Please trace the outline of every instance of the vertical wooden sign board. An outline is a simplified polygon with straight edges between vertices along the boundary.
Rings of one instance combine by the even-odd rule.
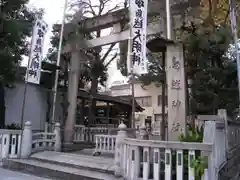
[[[168,140],[172,141],[177,140],[180,134],[181,133],[185,133],[186,127],[186,92],[184,64],[183,51],[182,45],[178,44],[172,44],[167,46],[166,59],[166,72],[168,95]]]

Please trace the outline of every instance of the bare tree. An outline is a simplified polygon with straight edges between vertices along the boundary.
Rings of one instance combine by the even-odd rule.
[[[76,12],[81,8],[79,7],[83,8],[83,16],[87,18],[100,16],[107,13],[110,13],[116,10],[120,7],[118,3],[112,7],[109,6],[113,3],[112,0],[97,0],[93,2],[94,1],[88,0],[72,0],[70,3],[70,8]],[[94,57],[87,63],[84,66],[90,70],[96,66],[100,66],[101,64],[103,65],[102,70],[106,70],[110,63],[117,57],[117,53],[111,54],[116,44],[117,43],[112,43],[114,44],[108,45],[106,49],[101,47],[95,48],[90,51],[93,52]],[[97,93],[97,87],[100,79],[100,72],[95,73],[97,74],[92,74],[93,76],[91,83],[91,90],[89,90],[93,93]],[[90,38],[98,38],[102,36],[103,32],[103,30],[99,30],[90,34]],[[108,57],[111,55],[111,58]],[[101,70],[101,68],[98,69]]]
[[[107,79],[107,71],[109,64],[115,60],[118,55],[116,51],[116,53],[111,53],[114,49],[116,43],[112,43],[114,44],[109,45],[105,48],[102,47],[94,48],[87,51],[91,53],[91,58],[85,63],[84,67],[85,67],[84,71],[86,74],[86,70],[87,71],[90,77],[91,85],[90,89],[90,93],[93,95],[97,93],[98,89],[98,84],[105,85],[105,83]],[[80,8],[83,14],[84,18],[95,17],[97,17],[107,13],[111,13],[119,8],[119,4],[117,4],[113,6],[110,5],[115,3],[110,0],[97,0],[93,2],[94,1],[88,0],[73,0],[70,4],[70,8],[74,11],[78,12]],[[90,33],[87,37],[91,39],[94,38],[98,38],[102,36],[104,32],[100,29],[95,32]],[[89,122],[93,122],[95,117],[93,115],[95,111],[96,103],[94,100],[91,103],[91,112],[89,112],[89,116],[93,116],[89,118]],[[78,17],[76,12],[75,16],[76,20]]]

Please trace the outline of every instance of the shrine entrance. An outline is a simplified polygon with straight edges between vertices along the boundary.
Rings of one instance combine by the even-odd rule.
[[[127,127],[131,128],[131,119],[132,101],[130,96],[128,97],[120,98],[122,97],[114,97],[106,95],[100,94],[91,95],[91,94],[83,90],[79,90],[78,101],[77,105],[76,124],[79,125],[83,125],[91,127],[117,128],[120,123],[120,121],[123,121],[127,126]],[[144,109],[139,105],[135,102],[136,106],[135,107],[135,111],[138,112],[142,112]],[[96,101],[96,106],[93,112],[91,107],[92,101]],[[89,114],[91,113],[95,114],[94,115],[92,120],[89,120]]]
[[[85,56],[78,53],[85,51],[90,48],[98,48],[105,45],[111,45],[120,42],[127,42],[129,39],[130,30],[128,25],[130,17],[128,7],[100,16],[85,19],[81,15],[71,22],[65,25],[64,32],[64,37],[66,41],[63,52],[66,53],[71,53],[71,57],[69,79],[69,92],[68,103],[69,101],[67,120],[65,126],[67,141],[71,141],[71,134],[66,133],[73,129],[75,123],[77,107],[78,87],[78,79],[81,63],[83,65]],[[177,132],[185,130],[186,113],[185,104],[186,97],[185,92],[185,85],[182,46],[173,42],[172,42],[166,46],[166,65],[163,66],[166,71],[166,84],[168,84],[167,90],[168,94],[168,135],[176,136]],[[157,13],[162,17],[160,21],[158,19],[158,27],[155,22],[152,25],[148,24],[146,36],[153,35],[158,36],[167,41],[169,32],[178,29],[182,26],[182,22],[173,18],[174,28],[166,30],[166,17],[165,19],[164,1],[149,1],[146,15]],[[181,8],[176,0],[171,5],[171,14],[186,19],[185,15],[182,15],[187,6],[193,8],[199,6],[198,2],[187,1],[181,2]],[[109,28],[112,27],[114,33],[106,36],[90,39],[86,39],[83,32],[92,32],[103,29]],[[181,64],[177,70],[171,65],[174,59]],[[59,32],[62,26],[58,24],[53,27],[55,31]],[[79,28],[84,31],[77,31],[82,33],[76,33],[77,28]],[[175,103],[178,106],[170,106]],[[125,53],[127,55],[127,47]],[[82,26],[76,26],[76,24],[80,25]]]

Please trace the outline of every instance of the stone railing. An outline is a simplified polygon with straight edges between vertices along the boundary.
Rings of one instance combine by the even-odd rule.
[[[118,124],[96,124],[93,126],[97,127],[106,128],[117,128],[118,126]]]
[[[114,153],[115,151],[115,145],[116,139],[116,135],[95,135],[95,148],[94,155],[96,155],[102,153]]]
[[[80,141],[84,141],[85,137],[85,126],[83,125],[74,125],[74,140],[75,142]]]
[[[95,143],[95,136],[98,135],[108,135],[108,134],[112,135],[116,135],[118,130],[119,130],[118,128],[114,128],[100,127],[86,127],[83,125],[75,125],[74,128],[74,142],[78,142],[87,141]],[[130,137],[135,137],[136,135],[136,130],[129,128],[127,128],[125,129]]]
[[[56,134],[54,133],[38,132],[40,133],[33,133],[32,136],[32,152],[34,152],[46,150],[54,150],[55,142],[55,138]]]
[[[60,128],[60,124],[58,123],[56,123],[54,130],[54,132],[52,133],[45,132],[35,133],[32,132],[32,125],[29,121],[25,123],[22,137],[21,156],[22,158],[26,158],[30,156],[33,152],[48,150],[60,151],[61,149],[61,141]]]
[[[10,158],[18,158],[20,154],[21,138],[22,131],[20,130],[14,130],[0,129],[0,161],[1,159]]]
[[[108,134],[109,129],[104,127],[86,127],[83,125],[75,125],[74,128],[74,142],[80,142],[84,141],[95,142],[95,135],[102,134]]]
[[[46,122],[45,121],[44,128],[44,132],[53,132],[54,130],[54,124],[53,124]]]
[[[126,138],[124,141],[121,151],[121,156],[120,167],[123,178],[124,177],[127,179],[135,179],[142,178],[147,180],[150,179],[162,179],[169,180],[173,178],[176,179],[184,179],[188,176],[188,179],[195,179],[194,173],[194,169],[192,168],[191,163],[195,158],[196,154],[200,152],[207,152],[208,155],[207,160],[210,155],[212,151],[212,144],[195,143],[179,142],[163,141],[141,140]],[[208,169],[205,169],[205,174],[203,175],[208,177]],[[185,158],[188,161],[184,161]]]
[[[149,180],[151,179],[156,180],[160,179],[167,180],[175,179],[180,180],[187,179],[192,180],[196,179],[195,168],[193,164],[200,166],[200,168],[205,168],[201,180],[218,180],[218,170],[223,161],[224,157],[223,156],[225,151],[224,145],[225,133],[223,130],[223,123],[217,119],[214,121],[206,121],[204,124],[204,134],[203,143],[191,142],[166,141],[150,140],[145,127],[140,129],[138,138],[130,138],[125,130],[126,126],[123,124],[119,124],[119,130],[116,137],[115,152],[114,159],[115,175],[125,178],[127,180],[136,180],[140,179]],[[201,162],[200,165],[197,163]]]

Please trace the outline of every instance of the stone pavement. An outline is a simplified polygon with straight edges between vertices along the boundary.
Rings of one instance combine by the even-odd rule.
[[[12,171],[0,168],[0,179],[3,180],[51,180],[49,179],[39,177],[26,174],[14,171]]]
[[[61,164],[69,165],[69,164],[75,167],[79,167],[83,168],[84,167],[88,169],[90,168],[91,169],[99,170],[102,172],[106,171],[107,172],[113,172],[114,170],[114,161],[113,157],[107,157],[102,155],[98,156],[94,156],[87,151],[85,151],[85,154],[79,153],[79,155],[76,151],[76,154],[72,153],[66,153],[50,151],[45,151],[43,152],[39,152],[32,155],[31,154],[31,158],[34,158],[42,161],[43,162],[49,162],[49,161],[54,163]]]

